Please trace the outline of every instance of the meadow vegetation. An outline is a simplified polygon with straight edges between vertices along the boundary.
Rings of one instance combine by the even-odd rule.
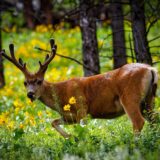
[[[72,133],[72,137],[68,139],[65,139],[54,130],[51,125],[52,120],[59,117],[57,113],[43,105],[40,101],[31,102],[27,98],[25,89],[23,84],[24,78],[23,74],[12,64],[4,59],[6,86],[0,90],[0,159],[23,160],[28,159],[33,160],[52,159],[56,160],[61,159],[66,160],[71,159],[80,160],[82,159],[91,160],[158,160],[160,156],[160,121],[158,118],[156,124],[151,128],[147,121],[139,137],[134,137],[132,131],[132,127],[131,123],[126,115],[112,120],[93,120],[89,118],[88,124],[84,126],[79,124],[64,126],[67,132]],[[9,43],[14,43],[15,47],[15,53],[17,57],[21,57],[27,64],[28,68],[33,72],[37,70],[39,66],[38,63],[39,60],[43,61],[46,54],[45,52],[41,52],[34,47],[39,47],[48,50],[50,49],[49,40],[52,36],[54,38],[58,47],[57,53],[75,58],[81,62],[81,40],[80,29],[77,27],[73,29],[64,29],[63,24],[62,24],[55,30],[50,26],[39,26],[33,31],[25,29],[15,32],[17,28],[13,28],[7,33],[3,33],[3,48],[8,52]],[[64,58],[56,56],[50,65],[45,76],[45,79],[52,82],[57,82],[71,78],[83,76],[83,70],[81,66],[74,62]],[[112,37],[110,36],[111,30],[107,26],[98,29],[98,43],[101,56],[112,56]],[[112,59],[101,57],[101,72],[104,72],[112,68]],[[158,89],[157,96],[155,100],[155,110],[159,117],[160,107],[160,89]],[[158,33],[154,30],[149,38],[151,39]],[[155,65],[159,71],[160,68],[160,64]],[[158,61],[157,56],[153,60]],[[72,103],[74,102],[74,98],[72,96]],[[158,53],[154,48],[152,50]]]

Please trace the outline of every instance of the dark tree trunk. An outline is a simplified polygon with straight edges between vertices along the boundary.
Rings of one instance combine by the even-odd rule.
[[[33,29],[35,25],[34,22],[34,18],[35,20],[34,16],[34,12],[32,4],[32,0],[26,0],[22,1],[24,2],[24,16],[26,20],[27,24],[27,26],[31,29]]]
[[[53,8],[51,0],[40,0],[41,6],[41,11],[44,19],[44,23],[47,24],[52,24],[52,6]]]
[[[94,11],[93,7],[94,1],[92,0],[80,0],[80,26],[82,35],[82,39],[83,57],[83,62],[86,67],[90,69],[86,69],[84,66],[84,74],[85,76],[89,76],[97,74],[100,72],[99,58],[98,49],[97,39],[96,30],[96,20],[94,16]]]
[[[146,30],[145,20],[144,7],[144,0],[130,0],[131,8],[132,24],[132,28],[134,43],[134,48],[136,56],[137,63],[138,62],[150,64],[152,64],[152,58],[150,53],[147,39]]]
[[[127,63],[126,53],[125,44],[125,36],[124,31],[123,16],[122,5],[119,3],[115,3],[117,2],[121,2],[121,0],[110,0],[111,4],[110,7],[111,23],[112,30],[113,34],[113,56],[114,64],[114,68],[118,68],[122,66]]]
[[[1,54],[0,55],[0,88],[1,88],[5,85],[4,72],[3,62]],[[1,25],[2,21],[1,12],[0,10],[0,52],[2,49],[2,38]]]

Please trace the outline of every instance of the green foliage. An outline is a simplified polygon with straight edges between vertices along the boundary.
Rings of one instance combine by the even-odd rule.
[[[23,13],[22,12],[16,13],[17,12],[15,8],[14,10],[13,7],[10,12],[8,11],[9,12],[4,12],[0,13],[2,14],[2,22],[1,26],[4,26],[6,31],[8,31],[8,28],[12,28],[14,30],[16,25],[17,28],[23,27],[24,23]]]
[[[52,159],[57,160],[61,159],[65,160],[72,159],[79,160],[83,159],[88,160],[150,160],[158,160],[160,153],[160,119],[157,119],[156,124],[151,128],[147,121],[140,136],[136,137],[133,136],[131,123],[126,116],[121,117],[113,120],[93,120],[89,119],[87,126],[76,124],[63,127],[74,136],[66,140],[58,134],[51,126],[51,120],[60,116],[56,113],[48,108],[38,101],[31,103],[27,98],[23,83],[24,78],[21,72],[15,67],[7,61],[5,61],[5,68],[6,84],[5,88],[0,90],[0,159],[7,160],[26,160],[36,160]],[[22,57],[29,67],[30,70],[36,71],[38,68],[38,60],[43,61],[45,56],[44,52],[37,51],[34,47],[37,46],[45,49],[50,50],[49,42],[50,34],[45,26],[41,26],[34,32],[26,30],[22,31],[20,34],[13,32],[9,34],[5,33],[3,35],[3,47],[8,53],[8,46],[11,41],[15,44],[15,52],[17,57]],[[54,32],[52,37],[54,37],[58,46],[58,53],[81,60],[81,40],[79,28],[68,30],[58,30]],[[52,63],[50,65],[46,75],[47,80],[56,82],[74,77],[83,75],[82,67],[74,62],[56,56]],[[110,29],[103,29],[98,29],[98,42],[101,55],[106,53],[111,55],[111,51],[107,51],[107,47],[112,47],[111,41],[113,37],[109,36],[106,42],[105,36],[110,34]],[[102,72],[112,68],[112,60],[105,59],[101,57]],[[155,111],[157,112],[159,117],[160,106],[159,89],[155,103]],[[160,68],[158,64],[156,68]]]

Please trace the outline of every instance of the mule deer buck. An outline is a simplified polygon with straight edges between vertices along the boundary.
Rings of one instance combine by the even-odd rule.
[[[89,77],[75,78],[61,82],[57,83],[51,83],[44,80],[44,76],[46,71],[49,64],[56,55],[56,46],[53,39],[50,40],[51,50],[51,55],[47,55],[44,63],[39,62],[40,68],[36,73],[32,73],[27,70],[26,63],[23,63],[22,59],[16,60],[14,53],[14,44],[9,44],[10,54],[12,56],[8,56],[5,51],[1,51],[2,56],[6,58],[22,71],[25,77],[24,84],[27,90],[27,96],[33,101],[36,99],[38,99],[46,105],[60,114],[62,118],[54,120],[52,123],[52,125],[60,134],[66,138],[70,135],[64,131],[60,126],[61,124],[78,123],[89,114],[94,118],[108,119],[117,117],[126,113],[131,120],[133,125],[133,129],[135,133],[139,133],[143,127],[144,123],[144,119],[143,110],[147,111],[146,112],[146,118],[151,121],[152,105],[156,92],[158,78],[157,71],[149,65],[137,63],[127,64],[118,69],[113,70],[106,73],[93,76]],[[69,110],[67,112],[63,107],[68,103],[68,99],[73,96],[76,98],[76,103],[72,104]]]

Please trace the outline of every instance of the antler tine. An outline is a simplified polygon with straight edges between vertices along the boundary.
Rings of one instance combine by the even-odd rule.
[[[49,57],[49,54],[47,54],[45,58],[45,62]]]
[[[54,57],[56,53],[57,45],[56,47],[54,39],[50,39],[51,52],[52,50],[50,57],[47,53],[44,64],[42,65],[47,65],[51,62]]]
[[[26,69],[26,63],[23,63],[23,61],[20,57],[19,59],[19,63],[22,67]]]
[[[14,50],[14,44],[10,44],[9,47],[10,52],[11,56],[12,60],[13,58],[13,63],[21,70],[24,72],[25,72],[26,68],[26,63],[23,63],[23,61],[20,57],[18,61],[17,60],[15,57]]]
[[[55,56],[57,47],[55,44],[55,43],[54,39],[51,39],[50,42],[51,49],[52,51],[50,57],[47,53],[45,60],[43,64],[39,61],[40,67],[40,68],[38,72],[41,71],[42,71],[46,70],[48,65],[52,60]]]
[[[53,38],[51,40],[50,38],[50,42],[51,50],[54,46],[55,42]]]
[[[14,53],[14,44],[10,44],[9,47],[10,52],[12,59],[16,60]]]
[[[2,50],[1,52],[2,56],[3,56],[7,59],[14,64],[19,68],[18,64],[16,62],[15,64],[15,59],[12,58],[6,54],[5,50]]]
[[[18,59],[20,60],[18,62],[16,58],[15,59],[14,50],[14,45],[12,44],[10,44],[9,47],[11,57],[6,54],[5,51],[6,50],[2,50],[1,52],[2,56],[3,56],[11,62],[24,73],[27,73],[26,64],[27,63],[23,63],[22,59]]]
[[[13,60],[10,58],[12,57],[10,57],[6,54],[5,50],[2,50],[0,53],[0,54],[13,63]]]
[[[55,43],[54,39],[50,39],[50,43],[52,54],[55,56],[57,48],[57,44],[56,46]]]

